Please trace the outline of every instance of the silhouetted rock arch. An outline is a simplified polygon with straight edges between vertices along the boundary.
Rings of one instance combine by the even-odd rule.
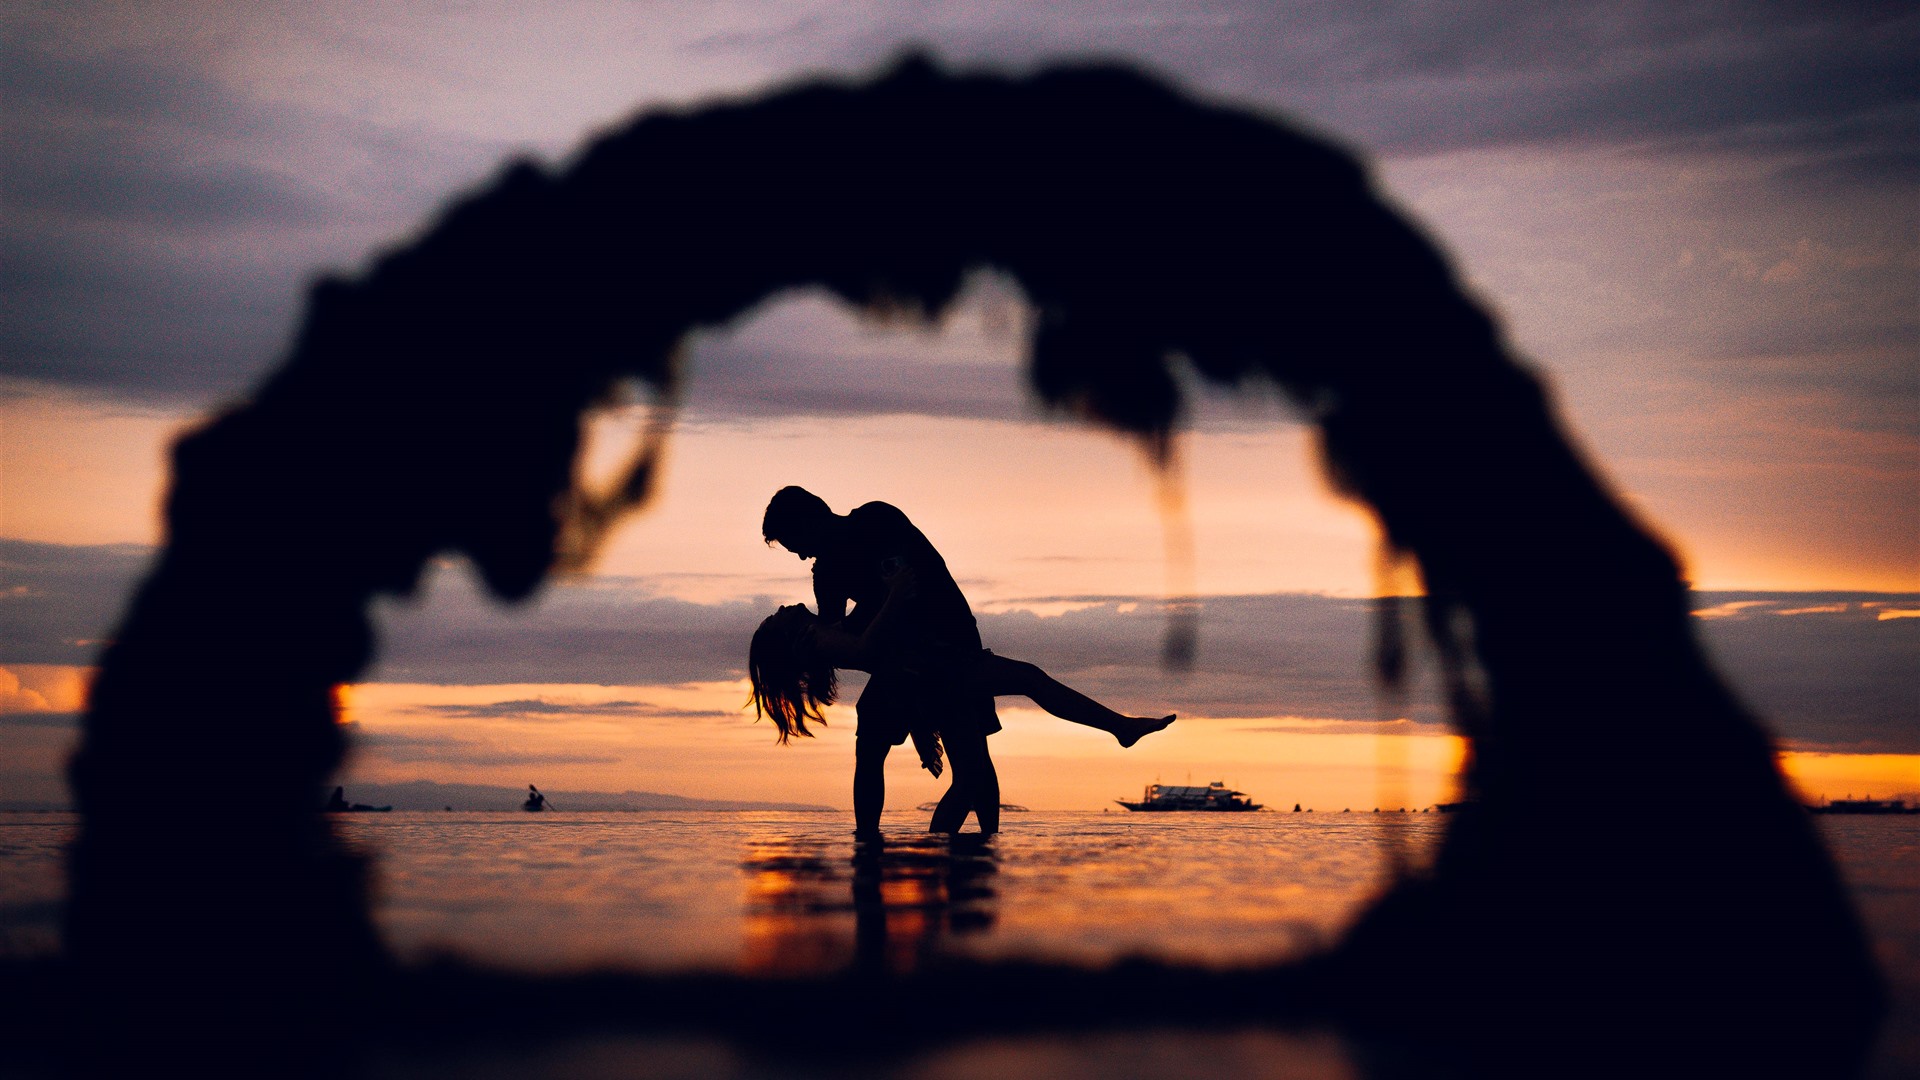
[[[569,547],[645,493],[647,459],[612,493],[574,490],[580,414],[622,379],[640,379],[671,397],[676,345],[690,329],[724,323],[781,291],[817,283],[860,305],[941,310],[974,267],[993,266],[1018,281],[1038,314],[1029,374],[1043,400],[1153,439],[1174,429],[1181,405],[1172,357],[1219,383],[1273,382],[1316,419],[1336,482],[1369,504],[1426,581],[1428,622],[1452,673],[1478,806],[1453,818],[1435,873],[1396,889],[1319,970],[1337,1008],[1492,1053],[1494,1020],[1577,1039],[1604,1022],[1668,1036],[1689,1025],[1717,1055],[1750,1023],[1782,1019],[1779,996],[1822,986],[1824,1031],[1804,1052],[1831,1055],[1869,1032],[1879,989],[1849,908],[1810,825],[1782,787],[1768,741],[1708,668],[1693,639],[1677,563],[1613,498],[1567,445],[1545,395],[1428,240],[1380,200],[1352,156],[1267,117],[1196,101],[1143,74],[1109,66],[1063,67],[1022,78],[948,74],[912,59],[868,83],[813,83],[745,102],[647,115],[596,142],[563,171],[518,164],[359,277],[317,285],[290,358],[253,398],[183,439],[176,453],[166,550],[103,659],[71,779],[86,826],[73,861],[68,947],[81,977],[151,995],[193,971],[253,988],[340,987],[385,962],[359,895],[358,872],[310,812],[342,750],[330,694],[370,659],[366,605],[377,592],[406,592],[434,554],[463,551],[503,599],[529,595]],[[204,771],[232,782],[222,814],[187,833],[151,825],[157,785]],[[1450,994],[1400,1010],[1375,997],[1385,985]],[[1578,578],[1586,608],[1563,610],[1567,578]]]

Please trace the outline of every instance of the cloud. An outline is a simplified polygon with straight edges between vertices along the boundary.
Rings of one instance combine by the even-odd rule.
[[[1369,88],[1406,107],[1355,118],[1385,149],[1435,151],[1543,141],[1615,144],[1640,142],[1781,152],[1871,176],[1902,150],[1910,154],[1911,109],[1920,91],[1912,62],[1920,48],[1920,21],[1894,5],[1700,5],[1685,7],[1616,3],[1567,9],[1478,4],[1464,13],[1441,8],[1411,8],[1373,49]]]
[[[1767,600],[1746,599],[1727,601],[1704,607],[1696,607],[1692,613],[1695,618],[1706,620],[1737,617],[1750,608],[1769,606],[1772,602]]]
[[[74,50],[34,34],[0,35],[0,91],[7,103],[0,148],[9,163],[0,183],[8,211],[0,225],[0,350],[7,373],[74,385],[192,399],[239,389],[246,374],[261,369],[286,331],[307,266],[295,265],[262,274],[257,253],[221,249],[220,238],[278,228],[313,228],[342,215],[312,183],[272,168],[275,124],[248,112],[233,95],[178,61],[130,50]]]
[[[500,747],[450,736],[357,731],[354,735],[355,743],[383,761],[398,763],[430,762],[438,765],[493,766],[528,764],[563,765],[616,765],[625,759],[617,755],[554,751],[539,751]]]
[[[0,193],[8,209],[0,225],[0,372],[161,403],[200,405],[240,392],[274,361],[287,339],[307,281],[325,265],[362,257],[367,248],[406,227],[502,153],[500,146],[418,131],[403,138],[353,115],[273,103],[214,73],[220,66],[204,41],[183,40],[156,26],[111,45],[92,40],[93,13],[76,11],[70,24],[46,13],[18,17],[0,37],[0,100],[5,100]]]
[[[5,668],[0,668],[0,715],[47,713],[53,711],[53,707],[46,695],[37,690],[23,685],[21,679],[13,672]]]
[[[1419,673],[1399,706],[1383,701],[1371,676],[1372,601],[1299,594],[1207,598],[1200,613],[1197,667],[1185,676],[1170,675],[1157,664],[1166,623],[1163,603],[1152,597],[1061,596],[1007,602],[979,616],[983,640],[1000,655],[1037,663],[1053,676],[1123,711],[1217,718],[1300,717],[1359,730],[1402,719],[1425,730],[1443,731],[1446,719],[1429,674]],[[431,682],[578,682],[611,685],[713,681],[742,678],[745,641],[773,604],[771,600],[702,605],[650,597],[643,582],[623,581],[588,590],[554,589],[531,622],[497,611],[490,619],[475,605],[487,604],[464,583],[451,581],[413,616],[405,657],[383,662],[375,678]],[[1913,608],[1914,598],[1832,593],[1699,594],[1695,609],[1730,613],[1699,623],[1715,663],[1772,730],[1794,746],[1920,754],[1920,704],[1910,691],[1913,672],[1920,669],[1920,619],[1881,620],[1882,611]],[[1580,593],[1569,587],[1565,608],[1578,619]],[[503,703],[481,708],[506,712],[525,706]],[[386,674],[390,664],[407,671],[405,679]]]
[[[0,712],[0,728],[30,729],[48,729],[75,732],[79,730],[79,712],[55,712],[28,710]]]
[[[641,701],[578,702],[571,703],[554,702],[541,699],[515,699],[481,704],[436,704],[415,706],[412,711],[466,719],[509,719],[619,716],[655,719],[683,719],[704,720],[718,717],[732,719],[738,717],[734,711],[678,709]]]
[[[772,306],[739,329],[703,335],[695,344],[687,399],[691,417],[757,418],[799,415],[830,417],[901,415],[1017,420],[1034,415],[1019,362],[1027,340],[1021,301],[1011,288],[983,276],[966,303],[942,324],[883,327],[859,322],[856,313],[827,296],[809,293]]]
[[[1298,594],[1208,597],[1200,607],[1198,663],[1185,677],[1167,673],[1157,663],[1166,622],[1161,600],[1134,596],[1046,596],[1006,602],[979,616],[983,640],[998,654],[1036,663],[1057,678],[1125,712],[1233,719],[1292,718],[1361,726],[1400,719],[1439,732],[1446,720],[1430,681],[1415,680],[1402,706],[1382,702],[1370,672],[1373,601]],[[753,629],[777,604],[772,598],[700,604],[659,596],[643,578],[591,578],[551,588],[527,606],[506,609],[485,598],[465,571],[442,571],[417,600],[380,605],[381,654],[362,681],[451,685],[576,684],[643,687],[742,679],[746,645]],[[1702,593],[1695,596],[1698,627],[1714,662],[1769,728],[1795,748],[1920,754],[1920,703],[1911,690],[1920,668],[1920,618],[1882,618],[1888,612],[1920,611],[1920,595],[1850,593]],[[0,663],[86,664],[96,647],[75,642],[105,634],[148,550],[135,547],[68,547],[0,541],[0,564],[20,594],[0,595]],[[438,709],[443,716],[539,719],[610,713],[704,720],[630,695],[605,704],[522,698]],[[1583,600],[1577,587],[1563,587],[1566,618],[1578,619]]]
[[[1622,146],[1644,154],[1707,153],[1765,162],[1765,175],[1831,195],[1866,183],[1904,194],[1920,170],[1912,136],[1920,107],[1920,19],[1899,3],[1521,6],[1487,1],[1451,6],[1157,2],[854,4],[784,17],[683,7],[678,17],[607,1],[548,13],[479,9],[458,32],[433,21],[392,19],[351,0],[334,0],[301,14],[262,15],[241,5],[197,4],[194,18],[159,9],[67,5],[11,14],[0,44],[7,214],[0,222],[0,357],[6,373],[149,399],[204,404],[241,391],[271,363],[289,335],[304,282],[322,266],[360,263],[370,249],[414,228],[448,192],[471,187],[515,147],[566,147],[630,103],[750,90],[804,71],[865,71],[914,42],[960,62],[1019,66],[1084,54],[1134,59],[1224,99],[1290,112],[1371,152],[1403,157],[1533,146]],[[735,414],[905,412],[999,416],[1025,409],[1016,384],[970,364],[856,364],[857,377],[826,396],[757,375],[833,362],[825,351],[803,346],[749,356],[710,349],[706,407]],[[579,40],[560,25],[582,19],[644,39],[652,72],[580,92]]]
[[[1232,730],[1239,733],[1296,735],[1303,734],[1340,734],[1401,735],[1434,734],[1432,728],[1404,718],[1378,721],[1360,721],[1299,717],[1281,717],[1270,723],[1248,723],[1233,725]]]
[[[1920,91],[1914,60],[1920,49],[1920,21],[1901,3],[1738,3],[1651,5],[1623,0],[1570,7],[1502,3],[1358,5],[1333,0],[1283,5],[1244,0],[1194,7],[1168,0],[1158,3],[864,5],[793,29],[783,41],[757,44],[795,57],[828,52],[871,61],[904,41],[921,41],[958,58],[1029,64],[1070,52],[1136,58],[1221,95],[1287,110],[1378,153],[1431,153],[1548,143],[1692,145],[1770,151],[1863,177],[1912,167],[1912,107]]]
[[[1370,647],[1374,615],[1373,601],[1294,594],[1206,598],[1198,614],[1199,646],[1195,670],[1181,678],[1169,674],[1157,663],[1167,622],[1163,603],[1142,597],[1037,597],[1041,606],[1073,601],[1085,605],[1048,618],[1020,609],[981,617],[982,636],[996,653],[1037,663],[1054,676],[1126,712],[1179,712],[1184,716],[1243,717],[1304,716],[1368,724],[1406,714],[1438,731],[1445,719],[1426,686],[1418,683],[1398,708],[1382,699],[1371,677]]]
[[[459,685],[573,683],[617,686],[675,684],[743,677],[746,643],[755,627],[777,605],[771,600],[702,605],[655,595],[644,581],[609,577],[559,584],[518,608],[504,608],[483,594],[464,568],[437,573],[421,600],[381,604],[377,623],[382,644],[379,658],[364,680]]]
[[[1920,753],[1920,696],[1914,692],[1915,676],[1920,672],[1920,621],[1880,619],[1889,604],[1912,605],[1912,598],[1830,593],[1773,594],[1708,593],[1697,596],[1696,604],[1709,610],[1737,608],[1727,615],[1700,624],[1714,662],[1744,700],[1792,748],[1881,753]]]
[[[0,664],[31,664],[90,665],[118,622],[131,591],[153,557],[153,549],[139,545],[70,546],[0,539],[0,578],[8,584],[0,593]]]

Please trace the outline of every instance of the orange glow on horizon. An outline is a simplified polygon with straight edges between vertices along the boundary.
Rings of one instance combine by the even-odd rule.
[[[1148,782],[1204,784],[1217,779],[1275,810],[1290,811],[1295,804],[1321,812],[1421,809],[1457,798],[1458,775],[1466,754],[1465,740],[1453,734],[1417,732],[1407,723],[1368,725],[1299,718],[1184,718],[1131,749],[1121,749],[1103,734],[1072,726],[1030,708],[1007,708],[1000,711],[1007,733],[997,737],[993,752],[1008,800],[1041,809],[1111,810],[1117,797],[1135,798]]]
[[[1859,754],[1789,751],[1777,755],[1781,769],[1803,802],[1819,806],[1832,798],[1867,797],[1920,799],[1920,754]]]

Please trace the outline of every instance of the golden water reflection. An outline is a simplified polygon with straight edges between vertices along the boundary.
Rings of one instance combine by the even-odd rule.
[[[947,939],[989,930],[997,918],[995,878],[1001,868],[992,841],[971,833],[952,838],[926,834],[853,845],[814,836],[778,836],[749,842],[742,865],[747,875],[741,967],[751,974],[789,976],[851,969],[904,974],[922,967],[946,950]]]

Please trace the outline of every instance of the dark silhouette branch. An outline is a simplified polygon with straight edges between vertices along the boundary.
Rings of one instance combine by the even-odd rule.
[[[1353,156],[1264,115],[1202,103],[1138,72],[1107,66],[1054,68],[1025,78],[945,73],[916,57],[865,83],[810,82],[752,101],[646,115],[592,145],[564,171],[519,163],[360,276],[317,285],[290,358],[252,399],[184,438],[176,450],[166,550],[104,656],[72,777],[86,831],[74,857],[69,947],[83,977],[155,992],[189,967],[283,987],[345,981],[382,963],[350,861],[308,812],[343,753],[330,692],[362,671],[374,647],[365,609],[375,594],[410,591],[430,557],[462,552],[503,600],[523,599],[647,492],[647,458],[613,494],[574,490],[581,415],[619,381],[638,379],[671,399],[677,346],[692,329],[726,324],[786,290],[821,285],[862,308],[939,314],[978,267],[1016,279],[1038,316],[1028,375],[1041,400],[1158,443],[1181,419],[1180,362],[1217,384],[1279,386],[1317,421],[1334,482],[1374,509],[1392,545],[1415,560],[1463,731],[1471,738],[1471,811],[1454,818],[1432,877],[1407,881],[1372,910],[1322,969],[1327,992],[1358,1015],[1497,1057],[1506,1030],[1577,1040],[1607,1029],[1625,1055],[1680,1033],[1708,1060],[1755,1045],[1745,1031],[1810,1030],[1781,1012],[1817,986],[1821,1013],[1796,1052],[1828,1064],[1864,1047],[1880,1001],[1878,981],[1830,862],[1775,769],[1769,740],[1715,676],[1694,639],[1678,564],[1569,447],[1547,397],[1431,243],[1380,198]],[[150,827],[154,781],[204,770],[233,783],[224,820],[191,837]],[[140,890],[163,868],[194,883],[176,895]],[[1589,606],[1561,609],[1571,579]],[[1376,1001],[1387,984],[1409,1008]]]

